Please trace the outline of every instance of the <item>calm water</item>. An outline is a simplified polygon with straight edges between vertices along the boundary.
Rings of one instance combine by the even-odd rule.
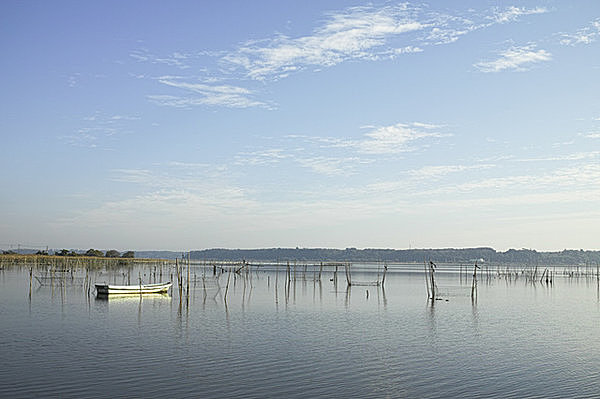
[[[589,277],[556,277],[553,286],[527,283],[524,278],[514,279],[479,277],[477,304],[470,301],[470,281],[456,273],[438,273],[438,284],[444,299],[433,304],[427,301],[423,274],[403,271],[388,272],[384,291],[375,287],[354,286],[348,291],[342,272],[335,287],[328,270],[320,283],[314,281],[314,273],[297,271],[296,280],[286,287],[284,270],[262,270],[243,277],[231,277],[226,304],[223,298],[228,274],[219,277],[220,292],[209,269],[203,286],[201,268],[193,269],[197,279],[188,302],[179,300],[177,288],[167,296],[147,296],[104,300],[85,294],[81,285],[41,286],[35,280],[29,297],[29,268],[0,270],[0,397],[188,397],[217,398],[403,397],[414,398],[483,397],[557,397],[600,397],[600,303],[597,279]],[[124,271],[93,276],[96,281],[124,282]],[[376,280],[376,272],[353,273],[355,280]],[[130,275],[141,275],[136,269]]]

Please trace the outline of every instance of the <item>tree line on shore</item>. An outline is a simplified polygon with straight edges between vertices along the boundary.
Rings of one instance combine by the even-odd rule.
[[[78,252],[74,250],[70,250],[64,249],[53,251],[55,252],[51,254],[55,256],[78,257],[95,257],[118,258],[135,258],[135,251],[125,251],[122,253],[116,250],[108,250],[105,252],[92,248],[84,252]],[[35,251],[35,255],[50,255],[49,251],[45,250],[40,250],[36,252]],[[10,250],[6,250],[2,252],[5,255],[9,255],[18,254],[20,253]]]
[[[189,252],[191,259],[200,260],[237,260],[260,261],[328,261],[371,262],[378,261],[404,263],[422,262],[429,259],[437,262],[452,263],[470,262],[507,263],[517,263],[547,265],[566,265],[593,264],[600,263],[600,251],[581,250],[567,250],[552,252],[542,252],[531,249],[510,249],[503,252],[487,247],[475,248],[413,249],[404,250],[386,249],[359,249],[353,248],[339,249],[317,248],[278,248],[256,249],[209,249]]]

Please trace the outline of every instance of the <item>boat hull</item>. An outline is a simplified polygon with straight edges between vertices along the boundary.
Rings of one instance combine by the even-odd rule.
[[[95,285],[97,293],[105,295],[106,294],[143,294],[158,293],[167,292],[170,287],[171,287],[172,283],[168,282],[168,283],[153,284],[131,285],[123,286],[103,284],[97,284]]]

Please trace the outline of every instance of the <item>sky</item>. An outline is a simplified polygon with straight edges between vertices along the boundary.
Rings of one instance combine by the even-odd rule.
[[[491,246],[496,249],[529,248],[540,250],[600,249],[600,1],[432,1],[428,2],[292,1],[21,1],[0,1],[0,179],[0,247],[166,249],[298,247],[427,248]]]

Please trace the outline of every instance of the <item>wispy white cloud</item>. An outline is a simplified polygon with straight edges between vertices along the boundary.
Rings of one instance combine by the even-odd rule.
[[[430,24],[430,29],[426,31],[421,39],[424,44],[429,44],[438,45],[454,43],[466,34],[490,25],[490,23],[477,23],[471,19],[460,16],[443,14],[438,14],[433,16],[433,18]]]
[[[308,169],[317,174],[327,176],[348,176],[354,173],[357,165],[368,163],[371,161],[356,157],[339,156],[341,157],[320,155],[305,149],[267,149],[259,151],[247,152],[241,152],[235,156],[235,165],[246,166],[271,166],[286,161]]]
[[[93,229],[107,229],[112,237],[118,237],[122,238],[140,235],[140,231],[149,232],[156,232],[134,244],[140,247],[146,247],[148,241],[156,240],[152,235],[162,235],[160,226],[166,226],[193,236],[196,242],[198,236],[197,225],[218,222],[223,224],[220,230],[232,231],[244,216],[247,211],[256,207],[256,203],[245,198],[245,194],[240,190],[223,188],[216,191],[202,193],[185,190],[158,190],[145,193],[139,193],[132,197],[107,201],[95,208],[78,212],[59,221],[58,225],[66,229],[79,226],[83,223]],[[158,241],[150,245],[161,245]],[[186,245],[198,245],[191,242]],[[133,219],[137,223],[130,223]]]
[[[191,83],[179,80],[175,77],[157,79],[161,84],[193,93],[193,96],[153,95],[147,96],[150,100],[160,105],[165,105],[175,107],[189,107],[199,105],[222,106],[234,108],[239,108],[260,107],[269,108],[273,107],[265,103],[252,98],[253,92],[246,88],[230,85],[212,85],[200,82]]]
[[[560,35],[560,44],[565,45],[571,46],[575,46],[580,44],[587,45],[595,42],[600,34],[600,18],[593,21],[587,26],[578,30],[574,33],[564,33]]]
[[[494,167],[494,164],[477,164],[473,165],[447,165],[427,166],[417,169],[409,171],[408,174],[411,178],[422,180],[432,180],[441,178],[450,174],[455,173],[477,170],[489,169]]]
[[[165,223],[169,220],[185,228],[193,221],[203,222],[212,221],[235,224],[236,216],[240,216],[257,206],[257,202],[250,197],[249,190],[236,183],[226,165],[200,163],[181,161],[169,161],[142,168],[116,169],[112,170],[111,181],[131,185],[135,183],[137,195],[133,197],[108,201],[96,209],[76,216],[75,220],[86,220],[95,225],[104,225],[109,222],[118,225],[124,224],[128,218],[133,217],[149,228]],[[102,220],[102,215],[106,215],[106,219]]]
[[[155,182],[153,173],[149,170],[145,169],[116,169],[112,171],[115,176],[110,180],[118,182],[130,183],[139,184],[154,184]]]
[[[140,120],[141,119],[139,116],[121,115],[114,115],[110,117],[111,122],[112,121],[117,121],[121,120],[128,121]]]
[[[365,134],[366,139],[351,143],[361,152],[371,154],[391,154],[411,151],[415,148],[413,145],[416,141],[428,138],[439,138],[452,136],[450,134],[437,131],[435,125],[415,123],[407,124],[400,123],[388,126],[378,127]]]
[[[163,57],[154,55],[146,50],[136,50],[130,53],[130,57],[140,62],[148,62],[154,64],[163,64],[169,66],[176,67],[180,69],[187,69],[191,67],[187,62],[191,55],[179,52],[175,52],[169,55]]]
[[[89,128],[81,128],[76,131],[76,133],[59,136],[59,139],[70,145],[74,147],[93,148],[97,148],[99,145],[99,141],[98,136],[95,131]]]
[[[444,125],[416,122],[410,123],[399,123],[387,126],[364,126],[361,128],[370,130],[362,136],[364,137],[358,139],[331,137],[321,137],[301,135],[288,135],[287,138],[302,140],[309,143],[316,143],[322,148],[339,148],[352,150],[360,154],[395,154],[413,151],[419,147],[418,143],[426,139],[438,139],[452,136],[452,134],[440,131]]]
[[[532,193],[539,191],[559,192],[565,190],[585,189],[591,187],[600,187],[600,164],[595,163],[584,163],[567,167],[554,169],[546,173],[530,174],[486,178],[449,186],[436,188],[428,192],[428,194],[452,194],[479,193],[485,195],[489,195],[493,192],[502,191],[507,195],[512,192],[526,191]]]
[[[509,70],[525,71],[532,67],[533,64],[550,61],[552,59],[552,55],[547,51],[542,49],[536,51],[536,46],[532,44],[525,46],[515,46],[499,53],[500,57],[496,60],[479,62],[474,65],[479,71],[487,73],[492,72],[499,72]]]
[[[215,170],[222,170],[227,169],[223,166],[215,166],[209,163],[186,162],[178,161],[170,161],[165,164],[170,167],[177,168],[184,170],[204,170],[212,168],[215,168]]]
[[[575,203],[579,207],[596,202],[600,194],[600,190],[594,187],[565,191],[532,192],[527,190],[501,195],[490,195],[478,198],[468,197],[456,197],[432,200],[420,207],[420,211],[440,209],[453,209],[457,211],[473,209],[480,210],[484,209],[493,210],[499,210],[494,212],[494,220],[503,220],[530,219],[534,216],[531,209],[550,206],[559,206],[563,208],[567,205],[572,208]],[[537,217],[545,222],[556,221],[558,214],[536,213]],[[594,213],[587,213],[588,217],[592,217]],[[538,222],[536,231],[540,231]],[[512,212],[506,213],[507,207]],[[573,215],[577,212],[567,213]],[[521,212],[516,210],[521,207]],[[498,216],[503,214],[509,216]]]
[[[178,96],[168,95],[148,95],[147,98],[150,101],[158,105],[162,106],[166,106],[176,108],[190,108],[196,106],[202,105],[206,105],[203,99],[199,98],[182,97]]]
[[[74,73],[68,77],[68,83],[69,87],[73,87],[77,86],[80,76],[81,78],[81,73]]]
[[[539,7],[530,9],[523,7],[510,6],[506,8],[495,8],[489,11],[484,12],[483,16],[473,13],[465,15],[453,15],[438,13],[431,16],[426,33],[422,38],[423,43],[437,45],[454,43],[462,37],[472,32],[490,27],[496,24],[501,24],[518,21],[520,17],[536,14],[542,14],[548,12],[547,8]]]
[[[234,95],[243,96],[251,94],[250,90],[245,88],[228,85],[209,85],[201,83],[190,83],[166,79],[159,79],[159,82],[166,85],[179,88],[185,89],[199,93],[204,94],[209,93],[213,94]]]
[[[554,148],[557,148],[566,146],[570,146],[576,143],[572,140],[569,141],[563,142],[557,142],[552,144],[553,149]]]
[[[159,105],[180,108],[188,108],[198,106],[220,106],[232,108],[238,108],[261,107],[269,109],[275,108],[272,104],[255,99],[255,92],[248,88],[224,83],[226,80],[224,76],[210,74],[204,64],[198,65],[200,58],[221,56],[219,53],[198,52],[193,54],[178,52],[163,57],[157,56],[145,50],[138,50],[129,55],[137,61],[157,65],[162,65],[172,69],[176,67],[180,70],[188,70],[193,66],[195,72],[203,75],[202,77],[185,75],[181,73],[168,73],[161,76],[156,76],[152,73],[132,74],[137,78],[152,80],[179,92],[175,93],[171,92],[147,95],[147,99]]]
[[[267,199],[259,199],[264,192],[262,187],[255,192],[230,181],[230,175],[203,163],[173,161],[147,168],[114,170],[114,180],[129,184],[140,184],[149,189],[130,198],[111,200],[94,209],[79,213],[63,223],[67,225],[79,225],[83,223],[100,228],[122,226],[126,232],[131,219],[140,220],[141,226],[150,230],[167,223],[175,228],[187,230],[198,224],[219,224],[220,228],[216,233],[222,235],[211,246],[219,245],[219,240],[227,240],[226,232],[251,230],[256,236],[262,229],[271,235],[292,224],[298,229],[300,225],[312,231],[318,226],[377,218],[395,217],[399,220],[406,217],[452,212],[469,209],[479,215],[494,214],[494,218],[509,214],[515,216],[528,214],[532,206],[542,205],[558,209],[563,204],[589,206],[597,201],[600,184],[600,167],[594,159],[589,162],[536,172],[511,175],[492,164],[472,164],[468,162],[445,165],[427,165],[403,171],[394,170],[397,179],[347,186],[333,184],[317,185],[307,194],[288,196],[271,196]],[[257,156],[296,162],[322,176],[343,176],[346,165],[360,160],[349,157],[344,160],[331,157],[298,153],[296,159],[280,151],[264,152],[256,151]],[[509,213],[494,212],[511,208]]]
[[[456,29],[438,28],[433,28],[426,37],[426,39],[431,41],[435,44],[447,44],[452,43],[458,40],[462,36],[477,28],[473,26],[468,29],[464,29],[460,30]]]
[[[223,57],[223,61],[235,68],[243,68],[251,79],[282,78],[291,72],[310,66],[332,66],[349,59],[371,58],[381,50],[388,55],[394,53],[388,48],[383,48],[388,38],[399,35],[420,30],[426,26],[416,18],[416,11],[407,4],[379,8],[369,7],[352,7],[341,12],[329,14],[326,22],[314,30],[311,35],[294,38],[282,35],[261,41],[247,42],[235,52]],[[420,51],[416,47],[402,46],[394,50],[398,53]]]
[[[83,116],[81,126],[72,133],[60,136],[59,138],[68,144],[76,147],[109,149],[110,147],[108,140],[113,139],[119,135],[130,131],[132,123],[141,119],[138,115],[107,115],[100,112],[95,113],[84,117]]]
[[[461,14],[458,10],[454,15],[433,10],[428,6],[407,3],[379,6],[357,6],[327,13],[321,23],[306,35],[292,36],[278,34],[259,40],[249,41],[241,44],[231,51],[180,51],[158,56],[145,49],[133,50],[129,56],[136,61],[164,68],[176,68],[180,71],[193,69],[196,73],[204,76],[183,76],[152,77],[156,72],[136,73],[132,76],[155,80],[163,85],[186,91],[187,95],[166,92],[147,95],[148,100],[160,105],[181,108],[188,108],[196,106],[221,106],[233,108],[261,107],[274,110],[275,104],[257,99],[259,94],[248,88],[248,80],[268,81],[284,78],[295,72],[307,69],[318,71],[350,60],[364,60],[373,61],[393,59],[402,55],[423,52],[427,46],[451,43],[469,33],[495,24],[513,22],[524,16],[548,12],[545,8],[512,7],[488,9],[479,14],[471,9]],[[543,50],[524,52],[524,48],[516,48],[503,55],[503,60],[478,64],[478,68],[485,71],[520,68],[524,65],[547,59],[550,55]],[[220,84],[233,78],[242,83],[236,85]]]
[[[570,154],[554,156],[547,157],[531,158],[526,158],[514,159],[515,162],[532,162],[565,161],[575,161],[588,159],[592,159],[596,158],[600,156],[600,151],[590,151],[588,152],[578,152]]]
[[[427,165],[420,168],[400,172],[396,178],[392,180],[386,180],[368,184],[363,191],[363,195],[368,193],[377,195],[384,193],[390,194],[395,192],[396,194],[407,193],[411,195],[418,195],[423,191],[428,192],[430,188],[429,184],[433,183],[438,184],[439,179],[444,178],[450,175],[460,176],[460,179],[464,179],[465,173],[480,171],[493,168],[497,165],[491,164],[476,164],[470,165],[464,165],[460,164],[450,165]]]
[[[431,123],[414,122],[412,123],[400,123],[388,126],[362,126],[368,131],[359,138],[341,137],[327,137],[304,135],[289,135],[283,136],[278,148],[269,148],[248,152],[241,152],[235,156],[235,165],[265,166],[287,162],[287,166],[294,164],[323,176],[349,176],[360,173],[364,166],[378,162],[371,155],[390,155],[411,152],[431,144],[431,140],[453,136],[442,130],[445,126]]]
[[[329,176],[348,176],[353,174],[356,165],[367,162],[357,157],[330,157],[320,156],[318,157],[297,158],[297,162],[302,166],[310,169],[318,174]]]
[[[276,37],[244,43],[236,50],[222,57],[222,62],[232,70],[244,70],[247,77],[258,80],[277,79],[311,66],[316,68],[333,66],[348,60],[376,60],[393,58],[397,55],[424,51],[422,46],[452,43],[468,33],[499,23],[513,22],[524,16],[548,12],[546,8],[538,7],[529,9],[524,7],[495,8],[482,17],[473,15],[478,21],[461,15],[453,15],[432,11],[428,7],[416,6],[409,3],[379,7],[371,6],[351,7],[341,11],[329,13],[324,23],[305,36],[291,37],[280,34]]]
[[[432,129],[440,129],[445,127],[445,125],[436,124],[419,122],[412,122],[411,125],[417,128]]]
[[[285,159],[289,158],[293,155],[286,153],[285,149],[265,149],[265,150],[249,152],[241,152],[235,156],[235,163],[238,165],[250,165],[254,166],[261,165],[270,165],[278,163]]]
[[[171,191],[175,190],[198,191],[200,192],[208,190],[220,191],[215,187],[222,187],[227,179],[227,167],[223,165],[213,164],[194,163],[175,161],[171,161],[153,165],[153,168],[140,168],[118,169],[112,170],[111,181],[136,184],[150,189]]]
[[[519,17],[529,15],[548,13],[549,9],[542,7],[537,7],[529,9],[522,7],[510,6],[503,9],[498,8],[494,9],[493,16],[487,17],[498,23],[506,23],[516,21]]]

